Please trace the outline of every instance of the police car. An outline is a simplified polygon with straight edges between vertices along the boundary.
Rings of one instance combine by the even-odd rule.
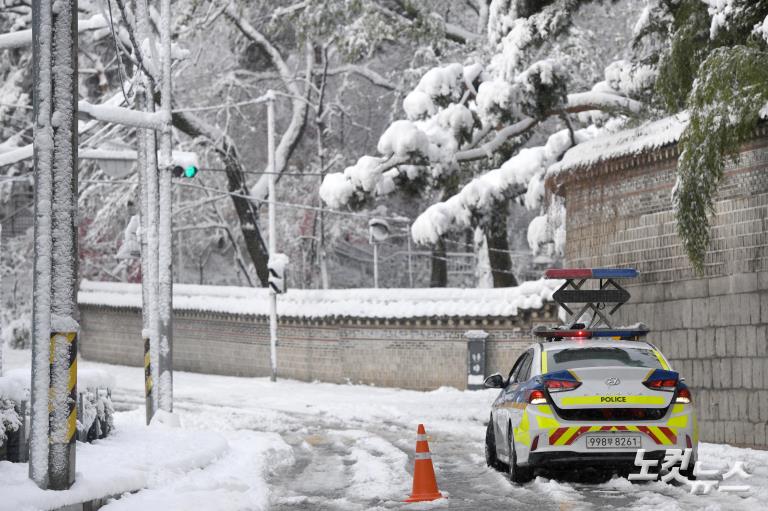
[[[572,311],[564,300],[586,304],[580,309],[598,318],[589,325],[573,323],[557,328],[536,328],[535,333],[543,341],[531,345],[517,360],[506,377],[496,373],[485,380],[486,387],[502,389],[493,404],[486,434],[486,461],[489,466],[508,472],[511,482],[522,483],[531,480],[537,468],[595,468],[626,473],[632,471],[638,449],[645,449],[644,459],[663,459],[667,449],[692,449],[690,472],[696,461],[698,434],[691,392],[680,375],[654,345],[645,339],[648,329],[641,325],[631,328],[611,328],[606,304],[616,299],[619,307],[629,296],[616,279],[637,276],[636,270],[599,269],[580,270],[548,270],[547,277],[567,279],[554,298],[568,311]],[[598,290],[586,290],[584,284],[589,279],[599,279]],[[572,318],[584,317],[582,313],[572,314]],[[692,475],[680,470],[685,477]]]

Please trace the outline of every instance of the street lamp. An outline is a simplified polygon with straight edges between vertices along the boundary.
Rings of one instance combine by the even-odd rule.
[[[374,271],[374,288],[378,288],[378,244],[384,242],[389,237],[390,233],[389,225],[385,220],[377,218],[372,218],[369,222],[369,242],[373,247]]]

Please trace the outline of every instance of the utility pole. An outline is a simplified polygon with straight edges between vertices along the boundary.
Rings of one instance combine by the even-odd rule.
[[[159,216],[157,154],[156,149],[156,132],[151,129],[137,128],[137,167],[139,174],[140,189],[141,253],[142,289],[142,344],[144,352],[145,404],[147,425],[158,408],[158,394],[160,378],[159,361],[160,356],[158,294],[158,275],[159,263],[157,255],[159,249],[158,220]],[[153,80],[141,70],[141,81],[136,90],[136,111],[154,112],[154,91]],[[149,14],[145,0],[137,0],[136,5],[136,25],[140,45],[147,40],[151,52],[153,48],[148,24]]]
[[[378,243],[374,242],[373,245],[373,252],[374,274],[374,288],[379,288],[379,270],[378,261],[379,263],[378,254]]]
[[[142,291],[142,341],[144,361],[146,423],[149,424],[157,408],[157,394],[153,383],[159,380],[156,374],[158,370],[158,352],[159,348],[157,324],[157,276],[158,262],[156,257],[158,240],[157,233],[157,171],[154,158],[150,158],[150,147],[153,155],[155,148],[155,135],[153,130],[137,129],[137,168],[139,175],[139,196]],[[148,101],[153,101],[147,97],[146,81],[137,86],[135,98],[137,111],[146,111]]]
[[[171,76],[171,0],[161,0],[161,47],[160,58],[162,71],[161,92],[161,111],[164,121],[161,134],[159,176],[159,273],[158,277],[159,305],[159,364],[160,380],[154,384],[159,385],[158,405],[161,410],[173,412],[173,394],[172,359],[173,321],[172,288],[173,262],[172,243],[172,192],[171,188],[173,167],[172,156],[172,121],[171,98],[172,91]]]
[[[3,352],[1,344],[0,347],[0,378],[3,374]],[[0,259],[2,256],[2,225],[0,222]],[[2,303],[2,276],[0,273],[0,303]],[[2,339],[2,326],[0,323],[0,339]]]
[[[407,249],[407,259],[409,278],[409,287],[412,288],[414,287],[413,276],[412,253],[411,230],[411,225],[409,222],[406,229]]]
[[[269,175],[268,184],[269,206],[268,216],[269,244],[269,258],[275,257],[276,251],[276,218],[275,211],[276,207],[275,186],[276,181],[275,170],[275,94],[270,90],[267,94],[268,132],[268,169]],[[277,373],[277,357],[276,353],[277,335],[277,295],[276,291],[270,287],[270,350],[271,372],[271,381],[276,381]]]
[[[33,0],[34,109],[35,223],[35,242],[31,395],[31,426],[29,476],[40,488],[58,490],[70,488],[75,480],[75,439],[77,416],[76,402],[78,313],[76,302],[77,266],[76,200],[77,194],[77,117],[77,0],[57,0],[55,10],[52,0]]]

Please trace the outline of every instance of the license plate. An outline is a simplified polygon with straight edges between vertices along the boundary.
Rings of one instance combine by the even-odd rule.
[[[636,434],[591,434],[586,436],[586,447],[594,449],[628,448],[642,448],[641,436]]]

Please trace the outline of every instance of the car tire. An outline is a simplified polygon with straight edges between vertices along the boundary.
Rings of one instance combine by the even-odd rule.
[[[505,468],[503,463],[497,457],[495,434],[493,424],[493,419],[491,418],[487,426],[485,442],[485,457],[488,467],[492,468],[499,471],[503,470]]]
[[[508,450],[509,454],[508,475],[510,482],[517,484],[523,484],[529,482],[533,479],[533,471],[531,467],[522,467],[517,464],[517,459],[515,445],[512,436],[512,426],[510,425],[508,429]]]

